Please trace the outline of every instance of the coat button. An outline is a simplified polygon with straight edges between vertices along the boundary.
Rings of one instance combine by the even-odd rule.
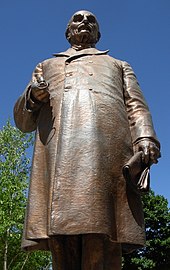
[[[68,85],[66,86],[65,86],[64,90],[65,92],[70,91],[68,90],[72,88],[71,85]]]
[[[73,76],[73,72],[71,71],[67,71],[65,74],[66,78],[67,77]]]

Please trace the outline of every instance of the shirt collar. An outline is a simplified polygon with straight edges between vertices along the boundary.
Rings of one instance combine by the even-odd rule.
[[[59,53],[52,54],[57,57],[69,57],[79,55],[99,55],[106,54],[110,51],[109,50],[101,51],[95,48],[91,48],[80,50],[78,50],[78,51],[72,48],[69,48],[69,49],[63,52]]]

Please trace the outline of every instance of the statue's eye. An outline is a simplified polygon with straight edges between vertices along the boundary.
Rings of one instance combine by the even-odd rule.
[[[83,20],[84,16],[80,14],[76,14],[75,16],[74,14],[73,21],[74,22],[81,22]]]
[[[95,17],[91,15],[90,15],[87,17],[89,22],[91,23],[95,23],[96,21]]]

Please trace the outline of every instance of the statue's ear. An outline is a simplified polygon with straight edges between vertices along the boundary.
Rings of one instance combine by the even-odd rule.
[[[101,37],[101,34],[98,30],[98,40],[96,41],[99,41]]]
[[[65,36],[68,41],[70,40],[70,33],[69,26],[68,24],[66,31],[65,32]]]

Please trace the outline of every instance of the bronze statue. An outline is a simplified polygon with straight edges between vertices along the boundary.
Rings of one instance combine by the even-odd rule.
[[[36,137],[33,160],[28,203],[22,247],[26,250],[35,250],[40,249],[51,250],[53,261],[53,269],[62,270],[79,270],[121,269],[121,258],[122,252],[129,252],[143,246],[145,242],[144,223],[140,194],[136,193],[126,182],[121,169],[133,155],[139,151],[143,152],[142,157],[144,164],[155,164],[160,156],[160,146],[154,131],[151,116],[134,73],[130,65],[126,62],[118,60],[108,55],[108,51],[100,51],[94,47],[100,38],[99,26],[95,16],[89,11],[78,11],[72,17],[67,27],[66,36],[71,46],[67,51],[57,54],[37,65],[31,80],[24,93],[17,102],[14,109],[15,121],[18,128],[24,132],[30,132],[36,130]]]

